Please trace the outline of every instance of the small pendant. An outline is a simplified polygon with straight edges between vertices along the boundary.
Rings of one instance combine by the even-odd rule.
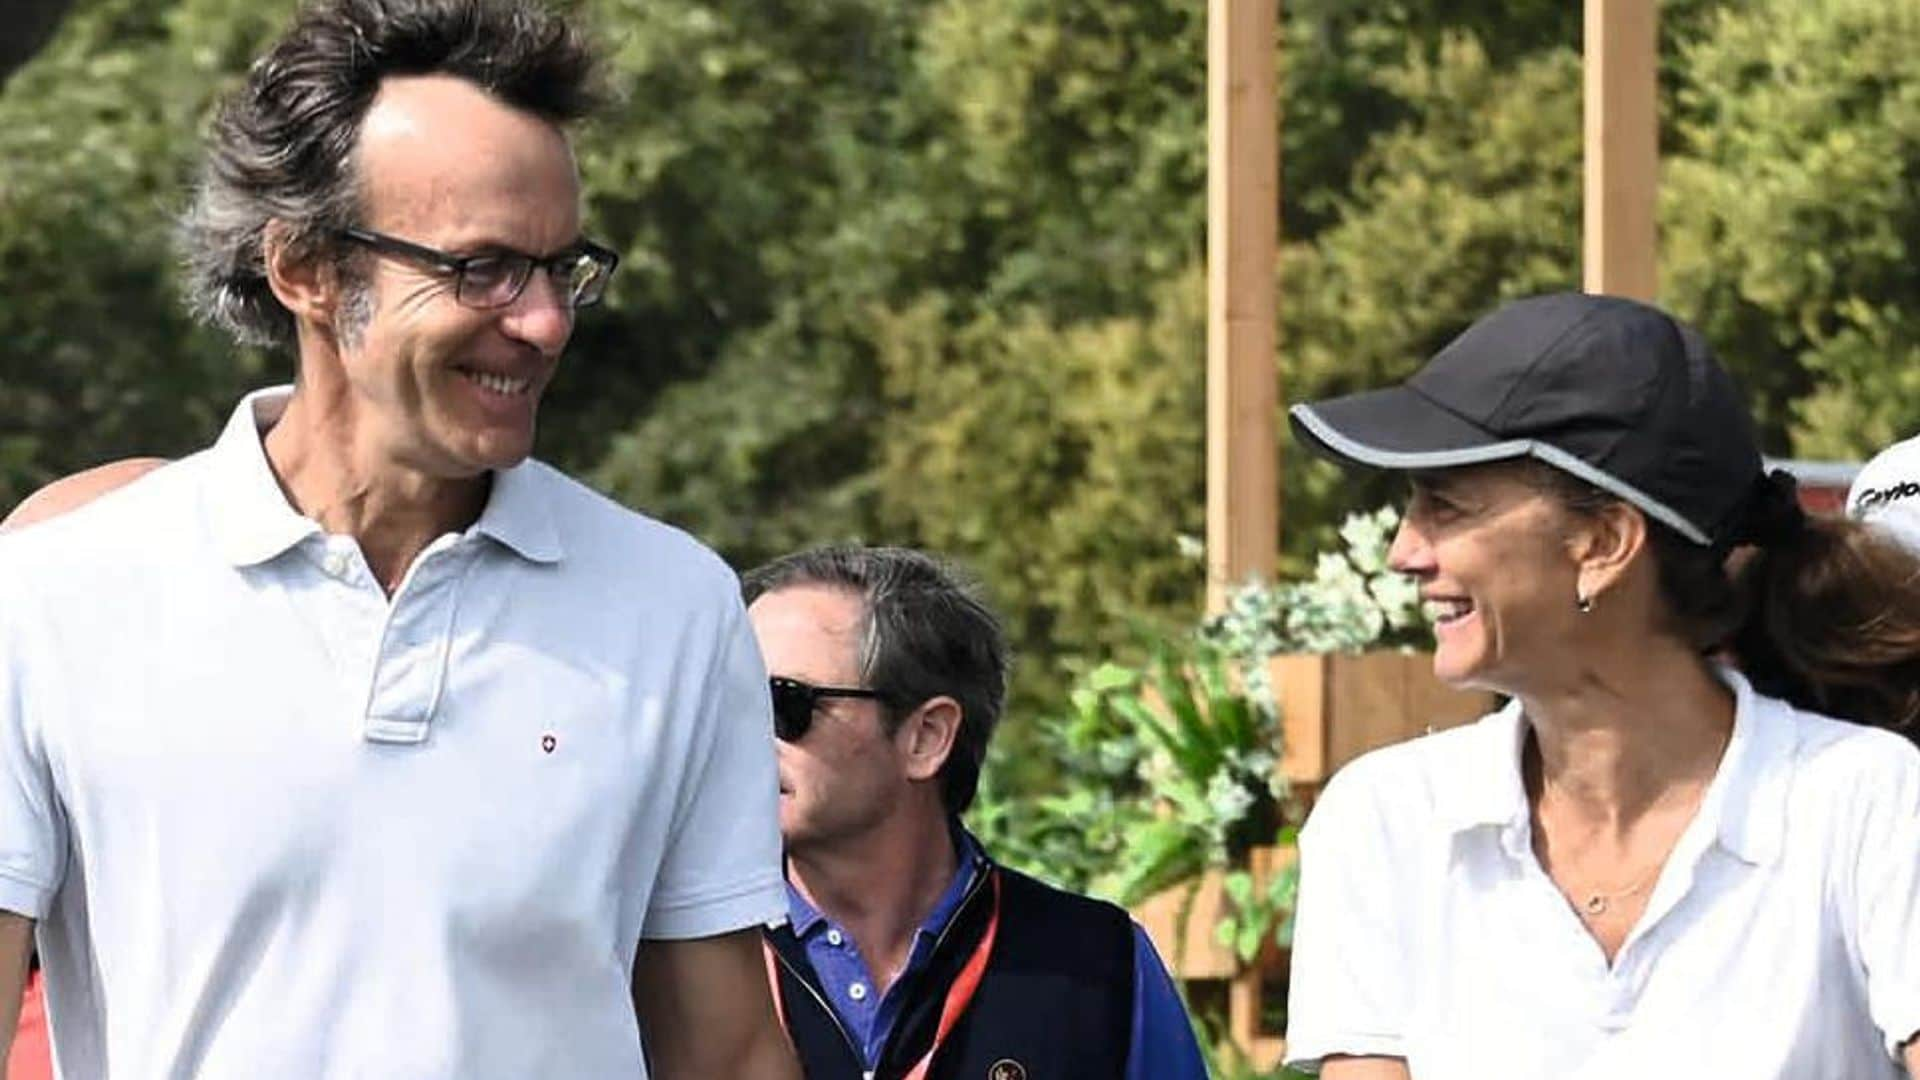
[[[1606,897],[1597,894],[1589,897],[1583,906],[1587,915],[1596,917],[1605,914],[1608,908],[1608,903]]]

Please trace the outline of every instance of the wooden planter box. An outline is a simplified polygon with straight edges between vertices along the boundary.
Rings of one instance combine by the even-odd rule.
[[[1498,698],[1489,692],[1452,689],[1434,678],[1430,653],[1386,651],[1355,654],[1282,655],[1271,660],[1270,671],[1281,712],[1283,747],[1282,772],[1291,783],[1316,788],[1346,763],[1370,750],[1471,721],[1497,707]]]

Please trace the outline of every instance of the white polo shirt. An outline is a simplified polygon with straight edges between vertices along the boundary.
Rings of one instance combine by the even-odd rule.
[[[1309,1067],[1331,1053],[1405,1057],[1415,1080],[1600,1080],[1722,1077],[1743,1080],[1868,1080],[1906,1076],[1894,1048],[1920,1030],[1920,750],[1896,735],[1803,712],[1753,692],[1740,675],[1724,672],[1738,699],[1733,736],[1703,802],[1653,887],[1645,913],[1611,966],[1531,851],[1529,812],[1519,766],[1524,721],[1516,703],[1471,725],[1374,752],[1348,765],[1329,785],[1304,828],[1287,1037],[1288,1061]]]
[[[259,434],[284,405],[284,390],[249,397],[215,445],[65,517],[0,538],[0,907],[38,918],[56,1060],[68,1079],[645,1077],[629,978],[641,940],[702,937],[783,918],[774,757],[765,675],[730,571],[686,535],[623,509],[537,462],[498,473],[479,522],[428,547],[389,601],[350,538],[330,537],[287,505],[267,465]]]

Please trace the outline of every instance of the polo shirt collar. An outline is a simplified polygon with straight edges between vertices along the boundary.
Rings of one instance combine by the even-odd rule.
[[[1755,693],[1745,677],[1730,667],[1716,666],[1716,674],[1735,695],[1735,718],[1730,740],[1689,832],[1702,832],[1735,857],[1754,865],[1768,865],[1779,855],[1784,839],[1787,788],[1795,749],[1791,709],[1785,703]],[[1521,756],[1528,725],[1517,698],[1467,731],[1458,773],[1462,782],[1440,788],[1437,811],[1450,832],[1457,834],[1485,826],[1501,827],[1503,844],[1514,856],[1525,854],[1530,844],[1531,817],[1521,772]]]
[[[1526,826],[1531,817],[1521,773],[1521,755],[1527,728],[1518,699],[1513,699],[1498,711],[1478,722],[1463,735],[1462,758],[1456,771],[1461,782],[1441,786],[1437,793],[1439,816],[1450,832],[1458,833],[1484,826]]]
[[[213,482],[207,487],[206,512],[216,545],[229,563],[239,568],[265,563],[321,531],[318,524],[295,511],[282,491],[266,457],[262,436],[280,419],[291,396],[292,386],[278,386],[252,392],[242,399],[209,453]]]
[[[550,564],[562,561],[564,550],[554,525],[553,512],[542,466],[528,459],[510,469],[494,471],[488,502],[470,532],[488,536],[530,562]]]
[[[255,391],[241,400],[210,452],[215,481],[210,487],[207,511],[216,543],[227,560],[237,568],[265,563],[321,531],[319,524],[299,514],[288,501],[270,467],[262,437],[281,418],[294,389],[285,385]],[[540,465],[526,460],[513,468],[494,472],[488,502],[469,533],[487,536],[530,562],[555,564],[564,556]]]
[[[1783,701],[1757,694],[1743,675],[1729,667],[1720,667],[1717,672],[1736,696],[1735,726],[1721,766],[1702,804],[1701,815],[1716,824],[1717,843],[1737,857],[1758,867],[1770,864],[1778,857],[1784,845],[1788,796],[1797,742],[1792,708]]]

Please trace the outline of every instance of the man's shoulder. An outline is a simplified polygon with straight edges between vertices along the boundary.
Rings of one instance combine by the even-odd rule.
[[[204,463],[200,454],[157,467],[118,487],[107,490],[65,512],[0,535],[0,563],[28,576],[69,567],[83,567],[104,562],[119,565],[148,562],[199,535],[198,475]]]
[[[737,578],[720,556],[688,532],[625,505],[556,468],[538,460],[530,460],[522,466],[545,494],[569,558],[579,555],[589,563],[614,562],[623,573],[650,576],[664,581],[692,579],[737,589]]]
[[[1113,903],[1060,888],[1010,868],[998,866],[1003,888],[1001,934],[1009,955],[1019,955],[1022,964],[1070,978],[1131,986],[1134,963],[1134,924],[1128,912]]]
[[[996,863],[1005,891],[1003,902],[1009,910],[1017,909],[1044,914],[1059,920],[1062,926],[1090,929],[1095,932],[1130,931],[1131,918],[1125,910],[1112,902],[1061,888],[1018,870]]]

